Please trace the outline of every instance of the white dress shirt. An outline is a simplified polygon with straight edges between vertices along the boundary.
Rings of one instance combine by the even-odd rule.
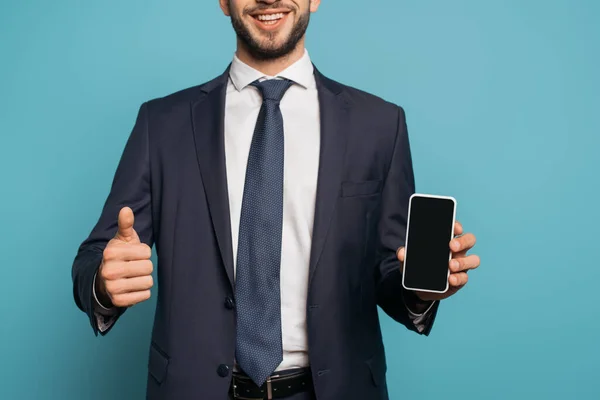
[[[301,59],[274,77],[267,76],[244,63],[235,56],[231,65],[226,95],[224,140],[232,238],[232,246],[235,272],[241,210],[248,156],[257,119],[262,103],[262,97],[258,89],[249,84],[257,80],[286,78],[294,82],[285,94],[280,104],[284,127],[284,179],[282,245],[280,283],[283,360],[277,370],[309,366],[306,317],[309,265],[315,207],[320,148],[320,111],[317,88],[312,63],[306,50]],[[106,331],[114,322],[113,312],[98,303],[96,307],[96,316],[100,331]],[[433,305],[424,314],[416,314],[408,309],[416,328],[423,331],[425,318]]]
[[[269,77],[245,64],[235,56],[231,65],[225,105],[225,150],[230,209],[233,256],[236,265],[240,218],[247,162],[256,123],[263,100],[259,90],[250,84],[255,81],[277,78],[285,78],[294,82],[282,99],[280,105],[284,128],[284,179],[282,245],[280,281],[283,361],[278,370],[308,366],[306,323],[306,311],[310,252],[312,238],[320,149],[320,126],[318,94],[311,61],[306,51],[301,59],[275,77]]]

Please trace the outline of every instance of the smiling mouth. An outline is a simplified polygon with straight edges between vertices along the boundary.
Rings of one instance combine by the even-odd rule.
[[[283,12],[279,12],[259,13],[252,15],[253,18],[258,25],[263,28],[273,28],[280,25],[286,18],[290,13],[290,11]]]

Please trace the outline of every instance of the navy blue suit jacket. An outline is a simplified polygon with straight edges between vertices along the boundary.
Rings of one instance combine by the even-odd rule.
[[[111,190],[97,225],[80,247],[73,266],[74,297],[77,304],[88,316],[96,335],[98,330],[93,313],[92,281],[101,261],[104,248],[117,231],[117,217],[121,207],[130,206],[135,214],[135,228],[144,244],[156,245],[158,286],[156,311],[149,354],[147,392],[148,399],[227,399],[235,348],[235,308],[231,235],[224,153],[224,109],[228,74],[227,70],[223,75],[207,83],[143,104],[117,169]],[[318,400],[358,399],[387,400],[386,363],[377,306],[409,329],[416,331],[406,308],[417,298],[403,290],[396,249],[404,244],[409,196],[416,191],[404,112],[401,108],[376,97],[330,80],[315,70],[321,113],[321,148],[313,238],[311,250],[308,301],[306,305],[309,353]],[[424,334],[429,334],[437,310],[437,303],[427,319]]]

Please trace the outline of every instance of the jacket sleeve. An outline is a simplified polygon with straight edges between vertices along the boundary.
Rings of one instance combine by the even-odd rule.
[[[106,200],[99,219],[89,235],[80,246],[76,255],[72,268],[73,292],[75,303],[83,312],[87,314],[95,335],[106,334],[109,330],[99,331],[97,309],[93,292],[94,278],[103,258],[103,252],[107,244],[116,234],[118,227],[118,215],[121,208],[127,206],[133,210],[135,218],[134,227],[142,242],[152,247],[153,243],[150,180],[147,104],[143,104],[140,108],[135,125],[129,137],[114,176],[110,192]],[[119,309],[115,321],[126,309]]]
[[[404,111],[398,106],[398,116],[395,140],[392,157],[382,193],[381,217],[379,227],[379,248],[380,262],[376,271],[377,292],[378,304],[388,315],[411,330],[427,336],[431,330],[440,302],[431,303],[421,301],[413,292],[405,290],[402,285],[402,276],[399,262],[396,255],[398,248],[404,246],[406,235],[409,199],[415,191],[415,182],[409,141]],[[418,315],[410,310],[426,310]]]

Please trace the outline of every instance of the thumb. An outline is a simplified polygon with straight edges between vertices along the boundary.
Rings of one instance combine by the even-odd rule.
[[[132,209],[128,207],[123,207],[120,211],[118,217],[118,230],[115,238],[127,242],[134,242],[132,243],[140,242],[139,238],[136,232],[133,227],[134,223],[134,215]]]
[[[405,255],[405,248],[403,247],[399,247],[396,253],[398,259],[400,263],[400,270],[403,274]]]
[[[404,247],[400,247],[397,251],[397,257],[399,261],[403,263],[405,258],[405,249]]]

